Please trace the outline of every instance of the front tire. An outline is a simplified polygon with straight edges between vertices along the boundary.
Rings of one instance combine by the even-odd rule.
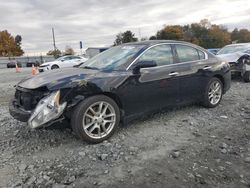
[[[213,108],[217,106],[221,101],[223,93],[223,85],[220,79],[213,77],[209,82],[207,85],[206,89],[204,94],[203,105],[204,106],[208,108]]]
[[[57,65],[52,65],[51,70],[55,69],[59,69],[59,66]]]
[[[243,80],[246,82],[250,82],[250,71],[246,71],[243,76]]]
[[[85,99],[74,109],[73,114],[71,118],[71,125],[73,130],[78,137],[87,142],[92,143],[99,143],[111,137],[114,133],[118,126],[120,122],[120,111],[115,101],[108,97],[104,95],[97,95]]]

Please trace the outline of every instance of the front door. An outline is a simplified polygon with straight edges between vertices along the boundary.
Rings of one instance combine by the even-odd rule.
[[[165,44],[161,44],[148,49],[142,54],[131,68],[132,69],[138,62],[149,61],[155,61],[157,65],[156,67],[144,68],[140,69],[140,73],[136,74],[132,74],[127,80],[124,89],[126,93],[123,98],[124,102],[124,107],[126,115],[133,115],[142,113],[147,112],[153,110],[157,110],[165,107],[174,105],[178,103],[179,97],[179,83],[178,76],[175,64],[175,59],[173,55],[171,45]]]

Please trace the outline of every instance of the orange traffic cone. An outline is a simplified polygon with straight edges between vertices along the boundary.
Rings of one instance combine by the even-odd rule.
[[[37,71],[33,63],[32,66],[32,75],[36,75],[37,73]]]
[[[17,63],[16,64],[16,73],[20,73],[20,70]]]
[[[37,74],[39,73],[38,66],[35,67],[36,71],[36,75]]]

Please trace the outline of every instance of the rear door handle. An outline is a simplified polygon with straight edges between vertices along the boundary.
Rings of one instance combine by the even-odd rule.
[[[180,74],[177,72],[172,72],[168,74],[170,75],[168,76],[176,76]]]
[[[206,66],[202,69],[204,70],[208,70],[212,68],[211,66]]]

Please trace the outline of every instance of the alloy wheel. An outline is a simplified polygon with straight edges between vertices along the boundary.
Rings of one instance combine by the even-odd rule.
[[[211,83],[209,89],[208,96],[209,100],[212,105],[215,105],[220,102],[220,100],[222,96],[222,86],[220,82],[216,81],[215,81]]]
[[[115,125],[116,119],[116,115],[115,110],[113,106],[107,102],[101,101],[99,101],[89,106],[84,114],[83,119],[83,127],[85,131],[86,134],[90,137],[94,139],[98,139],[102,138],[106,136],[111,132]]]

